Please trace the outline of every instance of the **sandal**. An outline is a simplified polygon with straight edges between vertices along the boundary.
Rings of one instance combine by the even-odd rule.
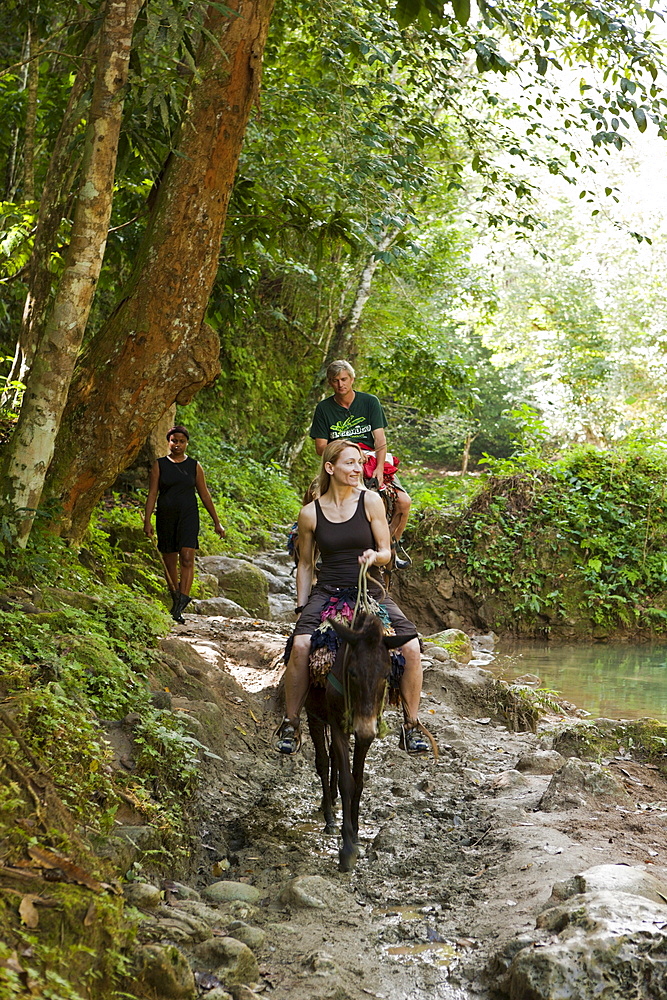
[[[274,733],[274,749],[283,754],[291,755],[297,753],[301,746],[301,732],[298,723],[295,725],[286,717]]]
[[[431,747],[418,722],[411,725],[407,724],[402,724],[399,747],[411,755],[416,755],[428,753]]]

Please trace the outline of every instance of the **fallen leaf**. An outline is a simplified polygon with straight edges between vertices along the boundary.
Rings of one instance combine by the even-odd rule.
[[[31,929],[37,928],[39,921],[39,915],[35,905],[35,900],[39,898],[37,895],[28,894],[22,898],[19,908],[19,913],[22,923]]]
[[[82,924],[86,927],[90,927],[95,921],[97,914],[97,907],[94,900],[90,902]]]
[[[102,891],[102,884],[87,873],[83,869],[61,854],[32,845],[28,850],[30,857],[44,869],[62,872],[67,878],[61,881],[73,881],[97,892]]]

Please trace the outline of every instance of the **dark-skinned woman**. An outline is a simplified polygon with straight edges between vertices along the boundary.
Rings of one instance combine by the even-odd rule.
[[[150,472],[149,489],[145,508],[144,531],[149,538],[154,534],[151,518],[157,502],[156,523],[158,549],[161,554],[167,583],[173,600],[171,614],[175,621],[184,624],[182,613],[191,600],[190,593],[194,577],[195,552],[198,547],[199,519],[197,494],[212,519],[215,531],[220,537],[224,537],[225,531],[220,522],[200,464],[186,454],[189,438],[188,430],[183,425],[176,425],[167,432],[168,454],[154,463]]]

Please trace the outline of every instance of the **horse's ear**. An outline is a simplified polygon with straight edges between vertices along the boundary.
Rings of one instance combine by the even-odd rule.
[[[351,629],[344,625],[332,619],[331,618],[330,623],[340,638],[352,645],[356,645],[360,638],[360,633]]]
[[[404,645],[410,639],[404,636],[392,635],[384,635],[382,640],[385,646],[388,650],[396,649]]]

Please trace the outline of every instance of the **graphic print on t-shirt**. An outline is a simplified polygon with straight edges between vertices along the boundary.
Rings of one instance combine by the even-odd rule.
[[[330,425],[330,440],[337,439],[343,437],[348,437],[366,434],[371,431],[371,427],[370,423],[365,423],[368,418],[350,415],[346,419]]]

